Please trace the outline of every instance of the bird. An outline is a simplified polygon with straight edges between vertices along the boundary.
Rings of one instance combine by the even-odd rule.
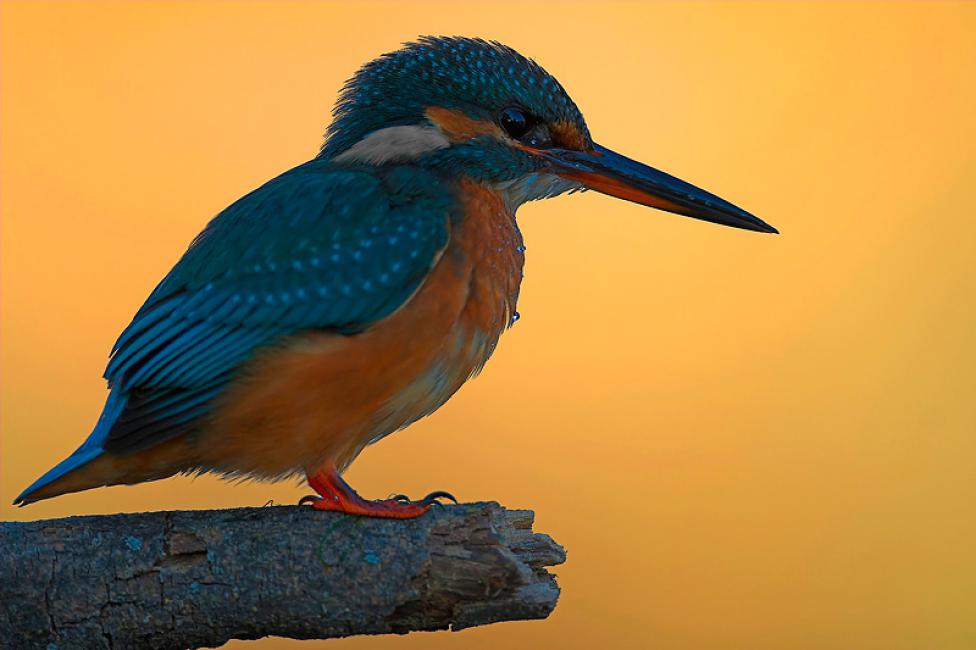
[[[422,36],[363,65],[342,88],[318,154],[238,199],[212,219],[153,291],[114,344],[104,375],[110,392],[95,426],[79,448],[22,492],[13,503],[21,505],[96,487],[138,483],[184,474],[214,473],[226,478],[273,480],[304,476],[315,494],[301,500],[316,510],[401,519],[417,517],[452,495],[439,491],[414,501],[402,495],[374,501],[361,497],[341,476],[364,448],[436,411],[469,379],[478,374],[495,349],[500,337],[516,320],[525,249],[515,214],[526,202],[587,190],[708,222],[763,233],[779,232],[763,220],[708,192],[594,142],[580,111],[561,84],[535,61],[498,42],[459,36]]]

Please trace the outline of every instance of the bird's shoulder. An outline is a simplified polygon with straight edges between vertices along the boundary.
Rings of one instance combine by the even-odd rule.
[[[203,382],[220,375],[256,348],[305,329],[331,329],[342,332],[358,331],[392,312],[411,296],[438,260],[450,237],[452,200],[440,179],[423,170],[404,166],[378,170],[336,167],[323,161],[312,161],[278,176],[230,205],[210,222],[149,297],[115,344],[105,376],[113,386],[152,386]],[[229,350],[212,359],[198,352],[219,342]]]
[[[158,289],[158,293],[224,278],[231,279],[286,271],[282,264],[298,269],[307,264],[310,268],[330,272],[347,262],[361,261],[365,255],[377,258],[393,249],[403,249],[406,242],[437,240],[442,236],[449,205],[444,192],[438,192],[440,180],[418,169],[371,170],[342,168],[316,161],[312,161],[284,173],[238,199],[218,214],[193,241],[186,253]]]

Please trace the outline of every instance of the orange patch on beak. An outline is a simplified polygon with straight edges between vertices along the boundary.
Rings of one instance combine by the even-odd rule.
[[[678,214],[691,214],[687,208],[671,201],[648,193],[609,177],[594,173],[572,171],[574,172],[559,172],[560,176],[580,183],[590,189],[612,196],[644,205],[672,212]]]
[[[474,119],[468,116],[462,111],[458,109],[452,109],[436,106],[431,106],[426,109],[425,113],[428,119],[437,126],[453,142],[464,142],[483,135],[490,135],[501,138],[503,131],[493,122]]]

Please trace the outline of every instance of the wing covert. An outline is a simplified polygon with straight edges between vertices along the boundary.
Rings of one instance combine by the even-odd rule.
[[[115,344],[105,375],[112,389],[133,392],[128,406],[108,439],[164,438],[167,432],[198,415],[235,368],[259,348],[301,331],[321,328],[353,333],[393,312],[415,292],[447,244],[449,231],[446,201],[393,203],[383,178],[365,172],[345,170],[307,170],[299,166],[240,199],[212,220],[147,300]]]

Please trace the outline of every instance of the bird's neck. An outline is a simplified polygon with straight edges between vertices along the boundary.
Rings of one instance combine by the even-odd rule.
[[[575,191],[581,189],[579,184],[549,173],[535,173],[515,179],[497,182],[494,185],[496,190],[502,197],[509,210],[513,213],[525,202],[553,197],[566,192]]]

